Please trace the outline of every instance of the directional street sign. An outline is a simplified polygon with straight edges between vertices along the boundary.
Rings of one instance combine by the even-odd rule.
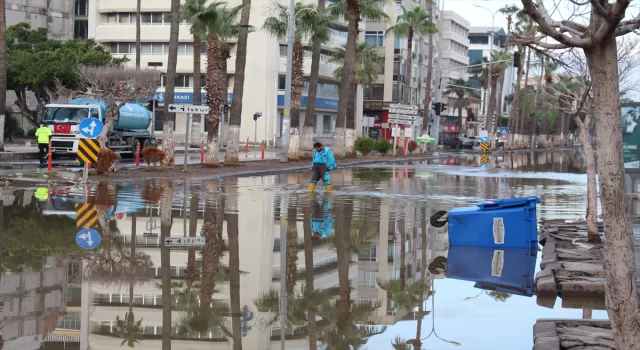
[[[100,149],[100,144],[98,140],[94,139],[85,139],[87,138],[79,140],[77,155],[76,160],[81,163],[97,164],[98,156]]]
[[[393,118],[389,118],[388,122],[391,124],[397,124],[406,125],[415,126],[420,124],[420,120],[407,121],[407,120]]]
[[[488,137],[479,137],[479,142],[486,142],[484,143],[488,142]]]
[[[178,112],[196,114],[208,114],[210,109],[209,106],[192,105],[174,104],[170,104],[169,107],[170,112]]]
[[[509,132],[509,128],[507,127],[501,127],[500,129],[500,133],[503,134],[508,134]]]
[[[165,245],[168,247],[201,247],[205,245],[205,237],[166,237],[165,240]]]
[[[92,229],[83,229],[77,233],[76,238],[76,243],[83,249],[87,250],[91,250],[96,248],[100,245],[101,241],[101,236],[96,230]]]
[[[76,222],[78,228],[90,228],[94,226],[98,221],[98,215],[95,208],[95,205],[86,203],[82,204],[75,204],[76,210]]]
[[[79,127],[80,133],[83,137],[91,139],[98,137],[102,133],[104,126],[100,120],[96,118],[86,118],[80,122]]]

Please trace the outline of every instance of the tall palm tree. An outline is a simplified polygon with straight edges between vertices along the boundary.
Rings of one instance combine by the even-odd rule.
[[[336,156],[356,156],[355,145],[355,109],[351,112],[356,102],[357,80],[356,76],[357,56],[357,45],[356,40],[359,32],[358,27],[360,17],[371,20],[390,19],[383,9],[386,0],[341,0],[326,8],[331,17],[343,17],[348,23],[347,43],[344,47],[344,54],[339,89],[342,98],[339,99],[336,126],[333,138],[332,147]],[[346,149],[342,149],[346,144]]]
[[[4,130],[6,107],[7,79],[7,65],[6,32],[6,4],[5,0],[0,0],[0,152],[4,151]]]
[[[421,6],[416,6],[411,9],[407,9],[404,5],[400,5],[402,12],[397,19],[396,24],[387,29],[387,34],[393,34],[397,37],[407,39],[407,48],[408,52],[407,63],[407,70],[406,74],[407,86],[402,97],[404,104],[409,104],[409,92],[411,88],[412,73],[413,45],[414,36],[421,37],[437,33],[437,28],[433,22],[431,22],[430,14],[425,11]],[[400,84],[400,79],[397,83]]]
[[[142,0],[137,0],[136,3],[136,68],[140,70],[141,58],[141,4]]]
[[[204,222],[202,230],[202,234],[205,238],[205,245],[202,251],[203,262],[202,267],[202,274],[200,292],[200,299],[203,310],[208,313],[211,306],[213,294],[215,289],[217,267],[220,263],[222,258],[224,245],[223,236],[222,237],[225,205],[225,200],[224,196],[216,192],[218,185],[218,181],[206,181],[205,183],[207,194],[204,216]]]
[[[304,86],[303,58],[304,54],[304,50],[303,41],[308,39],[312,47],[318,47],[330,40],[331,36],[327,26],[329,23],[329,18],[320,15],[315,5],[297,2],[295,8],[295,27],[293,49],[293,53],[291,93],[291,107],[290,111],[291,121],[291,125],[288,156],[290,160],[298,160],[300,157],[300,108]],[[273,16],[266,18],[263,27],[267,32],[281,40],[285,40],[288,33],[288,23],[289,13],[288,6],[277,4],[277,13]]]
[[[182,18],[190,24],[190,30],[193,37],[193,44],[194,48],[193,53],[193,104],[200,105],[201,103],[201,72],[202,42],[198,32],[194,23],[191,23],[191,15],[205,11],[207,0],[186,0],[182,6],[181,13]]]
[[[313,128],[315,116],[315,108],[317,91],[317,87],[319,79],[320,53],[321,49],[321,45],[314,45],[312,48],[312,57],[309,81],[309,88],[308,92],[304,123],[301,134],[301,139],[309,141],[313,139]],[[311,142],[303,142],[300,147],[300,159],[310,159],[312,155],[312,146]],[[317,5],[317,11],[320,16],[324,16],[325,12],[326,0],[318,0]]]
[[[497,124],[501,115],[501,111],[496,111],[496,103],[498,87],[502,85],[502,81],[504,77],[504,72],[509,65],[509,62],[500,62],[496,63],[492,63],[489,71],[490,81],[490,94],[485,123],[485,130],[489,130],[490,140],[493,146],[495,143],[495,135]],[[493,51],[491,57],[491,62],[500,61],[504,61],[510,59],[512,55],[511,53],[504,51]],[[496,116],[493,116],[495,112]]]
[[[434,52],[434,48],[433,35],[430,35],[428,42],[428,60],[427,65],[426,90],[424,103],[423,118],[423,135],[428,133],[429,118],[430,112],[431,114],[430,104],[432,97],[433,64]],[[433,17],[434,10],[433,12],[434,1],[427,1],[428,4],[427,11],[430,17]]]
[[[191,3],[183,9],[183,17],[190,23],[192,32],[199,37],[207,38],[207,64],[206,103],[210,108],[206,117],[207,135],[207,153],[205,164],[212,166],[219,166],[219,152],[218,137],[220,121],[222,119],[223,107],[227,102],[227,61],[230,56],[230,49],[229,40],[239,36],[242,29],[249,29],[237,23],[237,17],[242,9],[242,5],[227,9],[226,2],[216,2],[201,6],[199,0],[191,0],[197,3]]]
[[[166,155],[162,162],[164,166],[173,166],[175,162],[175,144],[173,138],[173,131],[174,127],[173,112],[170,111],[169,106],[174,103],[175,81],[177,65],[178,41],[179,37],[180,13],[180,0],[171,0],[171,20],[169,40],[169,48],[166,78],[165,98],[164,103],[163,130],[163,140],[162,147]]]
[[[444,91],[445,95],[451,95],[455,96],[454,108],[458,109],[458,124],[460,132],[462,131],[462,110],[469,105],[468,96],[476,97],[480,97],[478,91],[473,88],[473,84],[471,81],[460,78],[451,80],[449,87]]]
[[[229,245],[229,269],[230,291],[230,300],[232,319],[233,350],[242,350],[241,318],[240,297],[240,277],[241,273],[239,265],[240,256],[239,253],[239,221],[237,187],[237,178],[228,179],[229,186],[225,187],[230,190],[227,194],[229,198],[230,204],[229,208],[225,213],[225,218],[227,222],[227,233]]]
[[[240,30],[236,47],[236,62],[234,79],[233,98],[230,113],[229,125],[227,131],[225,161],[225,165],[237,165],[239,162],[239,145],[240,127],[242,120],[242,103],[244,92],[244,83],[247,54],[247,44],[248,38],[251,0],[242,0],[242,9],[240,19]]]

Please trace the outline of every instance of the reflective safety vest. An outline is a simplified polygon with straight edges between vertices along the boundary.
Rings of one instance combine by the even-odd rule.
[[[38,128],[35,134],[36,138],[37,138],[38,144],[48,144],[49,140],[52,135],[52,131],[47,127],[41,127],[39,128]]]

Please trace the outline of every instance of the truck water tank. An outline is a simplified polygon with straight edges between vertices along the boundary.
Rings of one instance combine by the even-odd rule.
[[[147,130],[151,122],[151,116],[149,111],[144,107],[140,105],[132,103],[128,103],[120,108],[120,115],[118,120],[113,127],[114,129],[141,130]]]

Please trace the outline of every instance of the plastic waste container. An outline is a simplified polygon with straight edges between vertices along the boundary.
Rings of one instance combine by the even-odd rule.
[[[496,247],[507,248],[537,248],[538,239],[537,234],[536,203],[540,203],[540,198],[536,196],[494,200],[487,200],[480,203],[475,207],[453,208],[448,214],[448,230],[451,247],[458,246]]]
[[[521,249],[509,248],[505,249],[482,247],[451,247],[448,253],[447,269],[446,278],[476,282],[475,288],[525,296],[532,296],[534,292],[534,281],[537,249]]]

